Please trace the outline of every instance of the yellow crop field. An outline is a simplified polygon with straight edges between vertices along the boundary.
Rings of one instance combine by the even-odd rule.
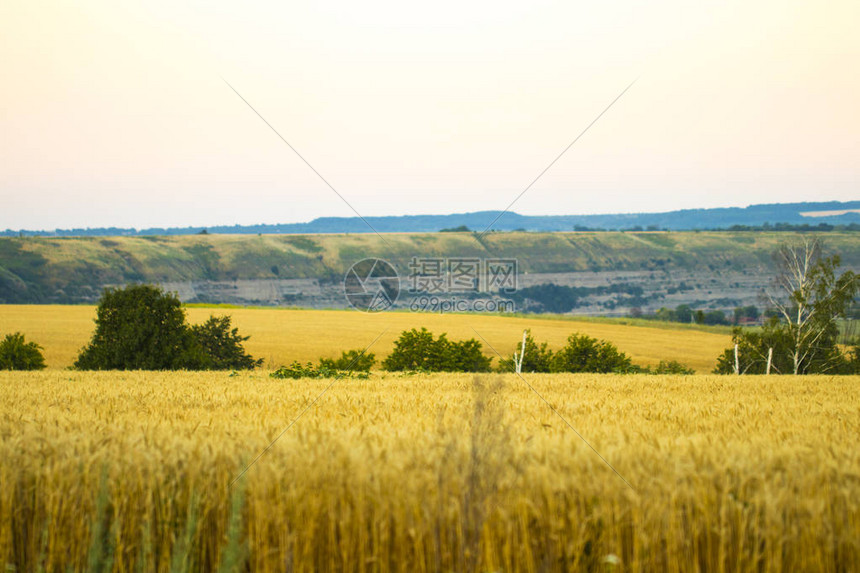
[[[397,312],[370,314],[355,311],[325,310],[189,308],[187,313],[192,323],[204,322],[210,315],[229,315],[242,334],[252,336],[245,346],[251,354],[265,360],[265,365],[272,368],[294,361],[312,361],[324,357],[337,357],[342,350],[366,347],[379,337],[369,351],[382,358],[392,350],[394,342],[403,330],[425,326],[436,334],[447,332],[451,339],[481,338],[487,356],[497,356],[489,345],[504,356],[509,356],[514,350],[525,328],[530,328],[537,340],[548,342],[552,349],[560,348],[571,333],[578,332],[613,342],[639,365],[654,365],[663,359],[680,361],[704,374],[714,369],[717,357],[730,343],[730,335],[685,328],[667,328],[533,317],[511,317],[481,314],[441,314]],[[94,329],[95,306],[6,305],[0,307],[0,334],[19,331],[43,346],[48,368],[65,368],[72,365],[79,351],[88,341]]]
[[[0,373],[0,558],[8,571],[506,571],[860,571],[860,377],[798,377],[591,375],[402,375],[375,373],[368,379],[276,381],[261,371],[232,376],[227,373],[74,372],[51,370],[38,373]],[[338,343],[357,340],[357,324],[332,336]]]

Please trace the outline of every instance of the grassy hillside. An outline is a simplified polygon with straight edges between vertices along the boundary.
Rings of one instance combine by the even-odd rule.
[[[524,233],[492,233],[482,237],[472,233],[391,234],[380,237],[372,234],[350,235],[205,235],[157,237],[0,238],[0,303],[95,302],[103,286],[133,282],[230,281],[246,279],[316,279],[339,282],[348,266],[368,256],[388,259],[404,274],[412,257],[501,257],[518,259],[521,273],[548,273],[613,270],[756,269],[769,265],[771,254],[779,243],[797,237],[792,233],[726,232]],[[860,268],[860,242],[856,233],[830,233],[825,238],[829,250],[841,254],[846,265]]]
[[[514,317],[477,314],[424,314],[401,312],[366,314],[354,311],[334,311],[275,309],[227,309],[191,308],[187,312],[192,323],[204,322],[211,314],[230,315],[243,334],[252,336],[246,346],[252,355],[264,359],[267,367],[275,367],[295,360],[306,361],[339,356],[341,350],[367,347],[380,334],[379,340],[369,349],[380,358],[391,352],[395,340],[403,330],[425,326],[436,334],[447,332],[451,339],[482,338],[487,356],[496,356],[488,344],[507,357],[513,352],[525,328],[530,328],[538,340],[547,341],[554,350],[560,348],[571,333],[577,332],[612,341],[639,364],[652,365],[663,359],[676,359],[704,373],[712,371],[718,355],[730,342],[729,334],[692,330],[681,325],[676,329],[647,326],[633,326],[608,322],[539,317]],[[49,368],[65,368],[72,364],[79,351],[88,341],[94,328],[95,308],[91,306],[27,305],[0,306],[0,334],[21,331],[44,347]]]

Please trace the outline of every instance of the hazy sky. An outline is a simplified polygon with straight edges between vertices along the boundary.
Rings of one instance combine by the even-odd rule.
[[[96,226],[169,226],[295,222],[322,216],[352,216],[352,212],[223,82],[227,80],[363,215],[446,213],[505,208],[634,78],[639,80],[512,209],[528,215],[647,211],[807,200],[860,199],[860,1],[691,1],[369,2],[148,2],[4,0],[0,9],[0,229]]]

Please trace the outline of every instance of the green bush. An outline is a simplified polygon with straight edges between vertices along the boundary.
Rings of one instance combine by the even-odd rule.
[[[574,333],[568,339],[567,345],[557,352],[553,359],[553,372],[559,372],[623,373],[635,371],[630,358],[609,342]]]
[[[260,359],[256,360],[244,351],[243,343],[250,337],[238,335],[238,328],[231,328],[231,318],[227,316],[216,317],[212,315],[204,324],[191,326],[190,330],[195,342],[202,351],[197,359],[193,359],[189,351],[189,365],[196,360],[198,369],[213,370],[242,369],[252,369],[261,365],[264,360]]]
[[[776,317],[772,317],[758,330],[745,329],[738,327],[733,328],[732,343],[738,345],[738,362],[740,374],[766,374],[768,353],[772,348],[771,374],[792,374],[794,367],[792,357],[794,349],[797,345],[792,337],[792,330],[785,322]],[[860,350],[857,346],[844,355],[836,342],[836,335],[826,333],[816,345],[808,344],[801,346],[804,358],[799,374],[829,373],[834,374],[847,374],[860,372]],[[734,346],[724,350],[718,358],[714,374],[733,374],[735,370]]]
[[[371,353],[367,353],[360,349],[355,349],[342,352],[341,357],[336,359],[321,358],[319,362],[321,367],[327,368],[331,370],[356,371],[369,372],[376,362],[375,354]]]
[[[653,368],[645,368],[643,372],[658,375],[690,375],[695,374],[695,370],[680,362],[675,360],[661,360],[657,366]]]
[[[856,338],[849,346],[849,350],[846,356],[844,371],[845,374],[860,374],[860,338]]]
[[[446,371],[463,372],[489,372],[491,369],[491,358],[483,355],[481,343],[473,338],[462,341],[448,341],[448,348],[445,354],[446,358],[443,369]],[[444,337],[444,333],[440,338]]]
[[[425,327],[420,330],[414,329],[402,332],[400,337],[395,343],[395,349],[382,363],[383,369],[391,371],[404,371],[451,372],[455,371],[470,372],[485,372],[490,371],[491,359],[483,355],[480,342],[474,339],[457,342],[449,341],[445,333],[436,338]]]
[[[294,361],[290,366],[283,366],[269,375],[273,378],[285,379],[320,378],[352,378],[365,379],[369,377],[369,372],[365,371],[355,372],[344,370],[333,369],[323,365],[315,366],[310,361],[303,365],[299,361]]]
[[[654,368],[634,365],[629,358],[610,343],[574,333],[568,339],[567,345],[555,354],[546,343],[538,344],[531,335],[531,330],[526,330],[525,357],[522,363],[522,372],[544,373],[557,372],[606,372],[656,374],[695,374],[694,370],[675,360],[663,360]],[[515,372],[515,360],[512,356],[500,364],[499,372]],[[521,352],[522,346],[518,344],[517,353]]]
[[[196,353],[195,360],[200,360],[199,353],[194,352],[193,339],[185,324],[185,314],[177,297],[171,294],[166,294],[159,288],[148,285],[133,285],[125,288],[109,289],[104,292],[97,311],[96,330],[91,341],[83,350],[75,363],[75,368],[83,370],[161,370],[180,369],[185,367],[192,355]]]
[[[129,287],[105,290],[97,310],[96,330],[90,342],[81,352],[74,365],[78,370],[166,370],[189,369],[195,370],[252,368],[260,363],[245,353],[242,344],[247,338],[239,336],[237,329],[230,329],[230,317],[212,318],[202,325],[190,327],[186,324],[186,316],[178,297],[152,285],[133,285]]]
[[[400,337],[395,343],[395,348],[391,355],[384,359],[382,363],[383,369],[391,371],[416,370],[435,371],[440,369],[444,362],[444,355],[447,344],[444,333],[437,341],[425,327],[419,331],[415,329],[402,332]]]
[[[552,372],[554,356],[552,350],[548,349],[548,344],[544,342],[538,345],[532,335],[530,330],[526,330],[525,357],[522,363],[522,372],[545,373]],[[515,362],[512,355],[510,358],[502,362],[499,366],[499,370],[503,372],[515,372]],[[523,346],[519,345],[516,350],[518,355],[521,351]]]
[[[41,351],[43,348],[34,342],[26,342],[23,333],[17,332],[12,334],[8,334],[0,344],[0,370],[23,370],[27,371],[44,369],[46,367],[44,358]]]
[[[774,279],[783,295],[770,297],[771,308],[766,310],[766,315],[773,314],[760,331],[747,331],[737,328],[733,332],[733,346],[727,349],[719,356],[715,373],[726,374],[737,372],[741,374],[766,374],[770,355],[770,372],[780,374],[842,374],[852,370],[852,354],[843,354],[840,342],[838,319],[847,317],[860,289],[860,276],[849,270],[838,276],[837,268],[842,264],[839,255],[822,257],[822,244],[815,237],[792,244],[784,242],[774,255],[778,272]]]
[[[732,343],[738,345],[738,357],[739,373],[744,374],[765,374],[767,370],[768,349],[773,349],[771,365],[771,372],[776,374],[792,372],[791,350],[792,342],[790,334],[778,318],[772,317],[758,330],[750,330],[737,327],[733,329]],[[735,361],[734,356],[734,346],[726,349],[718,358],[714,374],[734,374]],[[809,363],[817,364],[827,361],[830,357],[830,353],[816,347],[811,354],[812,358]]]
[[[365,353],[363,349],[343,351],[340,358],[334,359],[321,358],[318,365],[308,362],[304,365],[297,361],[287,366],[283,366],[269,375],[274,378],[289,379],[346,377],[364,379],[369,378],[369,371],[376,362],[375,355],[371,353]]]

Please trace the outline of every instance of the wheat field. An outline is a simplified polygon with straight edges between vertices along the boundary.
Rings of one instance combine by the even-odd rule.
[[[267,367],[274,368],[297,360],[302,362],[337,357],[342,350],[366,347],[375,341],[370,351],[382,358],[392,351],[394,342],[403,330],[425,326],[437,335],[446,332],[452,340],[479,338],[486,354],[498,360],[493,348],[507,358],[515,350],[525,328],[530,328],[538,341],[547,341],[552,349],[561,348],[571,333],[578,332],[613,342],[639,365],[655,365],[661,360],[679,360],[701,373],[711,372],[720,353],[730,345],[730,334],[689,328],[684,325],[633,326],[603,322],[570,320],[566,318],[518,317],[481,314],[434,314],[398,312],[370,314],[353,311],[237,308],[188,308],[188,318],[191,323],[202,323],[211,315],[229,315],[242,334],[251,336],[245,346],[254,357],[263,358]],[[66,368],[72,365],[81,348],[88,342],[94,329],[95,307],[54,305],[0,305],[0,335],[20,331],[44,347],[48,368]]]
[[[609,375],[401,375],[377,373],[366,379],[275,381],[265,373],[85,373],[51,370],[39,373],[0,373],[0,556],[8,571],[505,571],[823,571],[860,571],[860,377],[753,377]]]

